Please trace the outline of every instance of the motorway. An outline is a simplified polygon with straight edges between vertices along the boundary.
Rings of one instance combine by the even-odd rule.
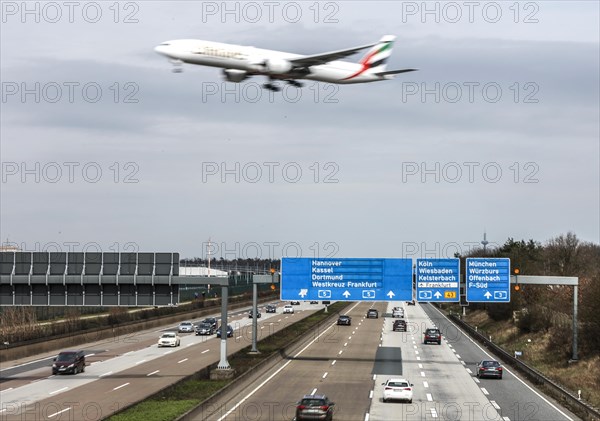
[[[434,307],[426,304],[407,306],[402,302],[352,303],[344,312],[352,317],[352,326],[337,326],[334,322],[313,334],[304,346],[249,385],[243,384],[209,406],[193,413],[188,419],[218,421],[293,420],[297,401],[305,394],[326,394],[335,404],[335,420],[452,420],[495,421],[546,420],[559,421],[580,419],[506,369],[503,379],[477,379],[474,375],[476,363],[481,359],[494,358],[465,335]],[[211,337],[183,336],[181,348],[159,349],[155,346],[159,331],[150,331],[116,343],[89,344],[92,362],[85,373],[74,376],[49,376],[49,361],[42,362],[43,367],[23,371],[24,366],[2,371],[2,391],[1,420],[93,420],[100,419],[198,369],[218,361],[219,341]],[[414,385],[413,403],[382,403],[382,382],[391,377],[405,377]],[[261,331],[273,332],[309,313],[323,307],[303,303],[294,315],[272,314],[263,314],[260,323]],[[230,353],[249,344],[250,336],[248,325],[251,321],[245,313],[231,316],[230,322],[236,328],[235,339],[227,341]],[[409,332],[392,332],[391,307],[403,305]],[[422,343],[423,330],[438,326],[443,334],[442,345]],[[366,319],[365,315],[370,306],[379,309],[380,319]]]
[[[374,303],[380,314],[390,313],[393,306],[404,306],[409,332],[392,332],[393,318],[366,319],[365,314],[371,303],[353,304],[345,312],[352,317],[352,326],[331,325],[295,354],[251,384],[238,391],[233,399],[225,399],[193,413],[188,419],[213,421],[272,420],[294,420],[296,403],[306,394],[325,394],[335,403],[334,419],[351,421],[416,420],[492,420],[505,421],[528,420],[578,420],[579,418],[537,392],[507,369],[503,379],[478,379],[473,375],[478,360],[491,357],[442,316],[438,310],[428,305],[405,306],[401,303]],[[382,382],[391,377],[405,377],[413,384],[414,394],[412,403],[382,402]],[[441,345],[421,343],[425,328],[438,326],[446,336]]]
[[[145,331],[107,341],[90,343],[78,348],[86,351],[86,371],[77,375],[50,375],[53,355],[47,355],[28,362],[7,367],[7,363],[3,363],[0,387],[0,420],[100,420],[122,408],[146,397],[190,374],[219,361],[221,340],[212,336],[197,336],[193,334],[181,334],[181,346],[174,348],[158,348],[156,344],[161,332],[176,330],[178,326],[168,326],[162,329]],[[295,314],[282,314],[282,305],[277,308],[277,313],[268,314],[263,311],[259,323],[258,339],[273,333],[318,310],[323,309],[322,305],[303,303],[295,308]],[[247,310],[233,312],[228,317],[228,323],[234,327],[234,337],[227,340],[227,352],[231,354],[251,344],[251,327],[252,319],[247,317]]]

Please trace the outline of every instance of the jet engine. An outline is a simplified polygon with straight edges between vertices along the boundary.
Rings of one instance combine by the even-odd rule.
[[[243,70],[233,69],[224,69],[223,72],[224,76],[227,81],[232,82],[239,83],[248,78],[248,76],[247,72]]]
[[[289,72],[293,68],[292,64],[288,61],[284,59],[268,59],[265,63],[265,68],[268,73],[273,74],[284,74]]]

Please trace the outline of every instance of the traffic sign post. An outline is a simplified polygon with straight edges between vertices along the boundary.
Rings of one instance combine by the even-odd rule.
[[[412,259],[405,259],[397,258],[393,259],[345,258],[283,258],[281,268],[281,300],[324,300],[347,301],[387,301],[398,300],[407,301],[412,300]]]
[[[417,259],[416,268],[416,287],[417,301],[436,302],[458,302],[460,299],[460,260],[457,258],[450,258],[446,259]]]
[[[465,276],[467,301],[472,302],[510,302],[510,258],[466,258],[466,278]]]

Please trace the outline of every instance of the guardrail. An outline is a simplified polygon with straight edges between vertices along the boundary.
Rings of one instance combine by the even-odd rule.
[[[588,403],[581,400],[571,392],[547,377],[540,372],[507,352],[494,343],[454,314],[451,314],[447,316],[462,328],[471,336],[500,357],[504,362],[518,370],[526,376],[531,381],[538,385],[542,385],[555,399],[559,400],[584,419],[590,421],[596,421],[600,420],[600,411]]]

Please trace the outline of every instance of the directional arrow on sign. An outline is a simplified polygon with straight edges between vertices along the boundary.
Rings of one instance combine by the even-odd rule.
[[[485,298],[489,300],[492,296],[492,294],[488,291],[486,291],[486,293],[484,295]]]
[[[386,295],[391,299],[396,295],[393,292],[393,291],[390,290]]]
[[[301,289],[298,295],[303,298],[307,295],[308,291],[308,289]]]
[[[439,291],[436,291],[434,295],[435,297],[435,298],[439,299],[442,295]]]
[[[351,294],[347,291],[345,291],[342,295],[347,299]]]

